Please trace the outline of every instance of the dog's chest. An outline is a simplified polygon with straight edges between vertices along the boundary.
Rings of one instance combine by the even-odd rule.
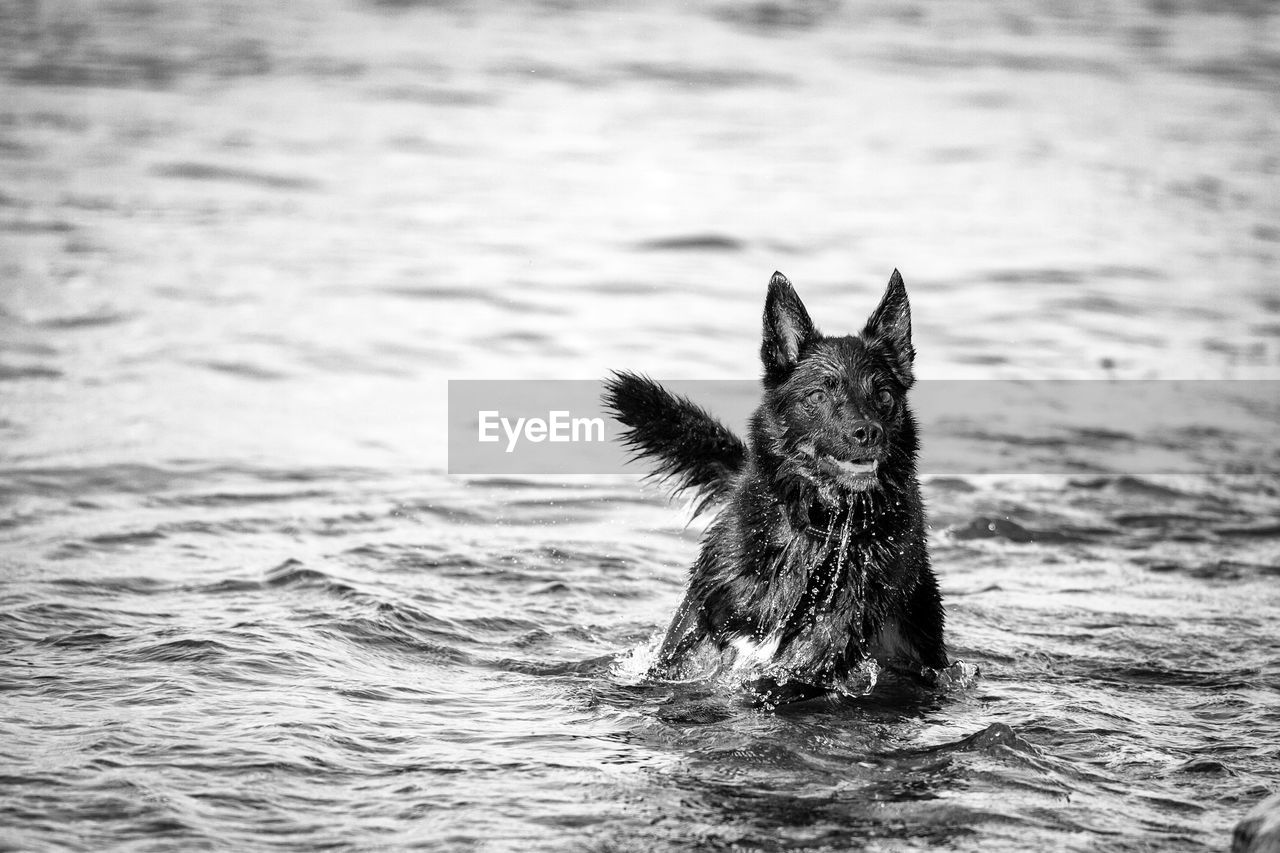
[[[884,551],[868,541],[808,537],[794,543],[780,562],[779,571],[772,573],[764,583],[762,607],[758,607],[756,624],[761,627],[753,636],[753,655],[758,656],[766,649],[781,657],[828,657],[866,646],[869,632],[875,631],[872,616],[883,609],[880,604],[885,567],[880,564]]]

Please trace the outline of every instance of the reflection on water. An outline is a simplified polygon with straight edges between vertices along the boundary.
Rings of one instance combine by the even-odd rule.
[[[0,576],[3,585],[0,843],[20,849],[227,846],[658,849],[672,847],[1202,850],[1223,847],[1232,823],[1275,782],[1280,460],[1263,417],[1233,435],[1175,431],[1159,449],[1184,456],[1212,446],[1198,475],[1137,476],[1116,452],[1078,476],[938,476],[925,485],[954,654],[982,670],[977,683],[935,695],[888,683],[873,696],[764,714],[709,686],[645,683],[634,671],[678,598],[699,528],[631,478],[462,480],[444,475],[445,381],[450,378],[597,378],[619,366],[673,379],[752,376],[764,287],[774,268],[789,274],[817,316],[860,318],[896,265],[910,287],[923,378],[1276,378],[1280,370],[1280,143],[1276,22],[1267,5],[1164,2],[1091,6],[805,2],[655,4],[328,2],[284,5],[49,1],[0,6]],[[966,435],[998,457],[1017,432]],[[1048,463],[1079,459],[1080,444],[1038,446]]]

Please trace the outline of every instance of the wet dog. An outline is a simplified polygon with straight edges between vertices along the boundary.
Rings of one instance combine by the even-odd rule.
[[[769,285],[763,320],[763,395],[745,442],[700,407],[636,373],[619,372],[606,382],[605,404],[626,428],[622,438],[637,455],[656,462],[656,474],[697,495],[699,511],[719,506],[718,515],[707,529],[685,595],[665,635],[651,675],[682,679],[731,668],[751,675],[751,683],[767,701],[783,701],[831,691],[862,692],[868,674],[887,668],[926,679],[949,664],[943,637],[944,611],[927,550],[924,510],[916,474],[917,428],[906,397],[914,381],[910,307],[903,280],[895,269],[882,299],[858,336],[821,335],[786,276],[776,272]]]

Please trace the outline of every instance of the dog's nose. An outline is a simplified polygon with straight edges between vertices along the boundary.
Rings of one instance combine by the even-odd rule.
[[[883,429],[879,424],[873,421],[862,421],[855,425],[851,434],[854,441],[861,447],[875,446],[880,444],[883,438]]]

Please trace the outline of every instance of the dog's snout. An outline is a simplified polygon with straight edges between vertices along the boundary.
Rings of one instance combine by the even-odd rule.
[[[861,447],[879,446],[883,439],[883,429],[879,424],[873,421],[863,421],[856,424],[851,433],[854,442]]]

